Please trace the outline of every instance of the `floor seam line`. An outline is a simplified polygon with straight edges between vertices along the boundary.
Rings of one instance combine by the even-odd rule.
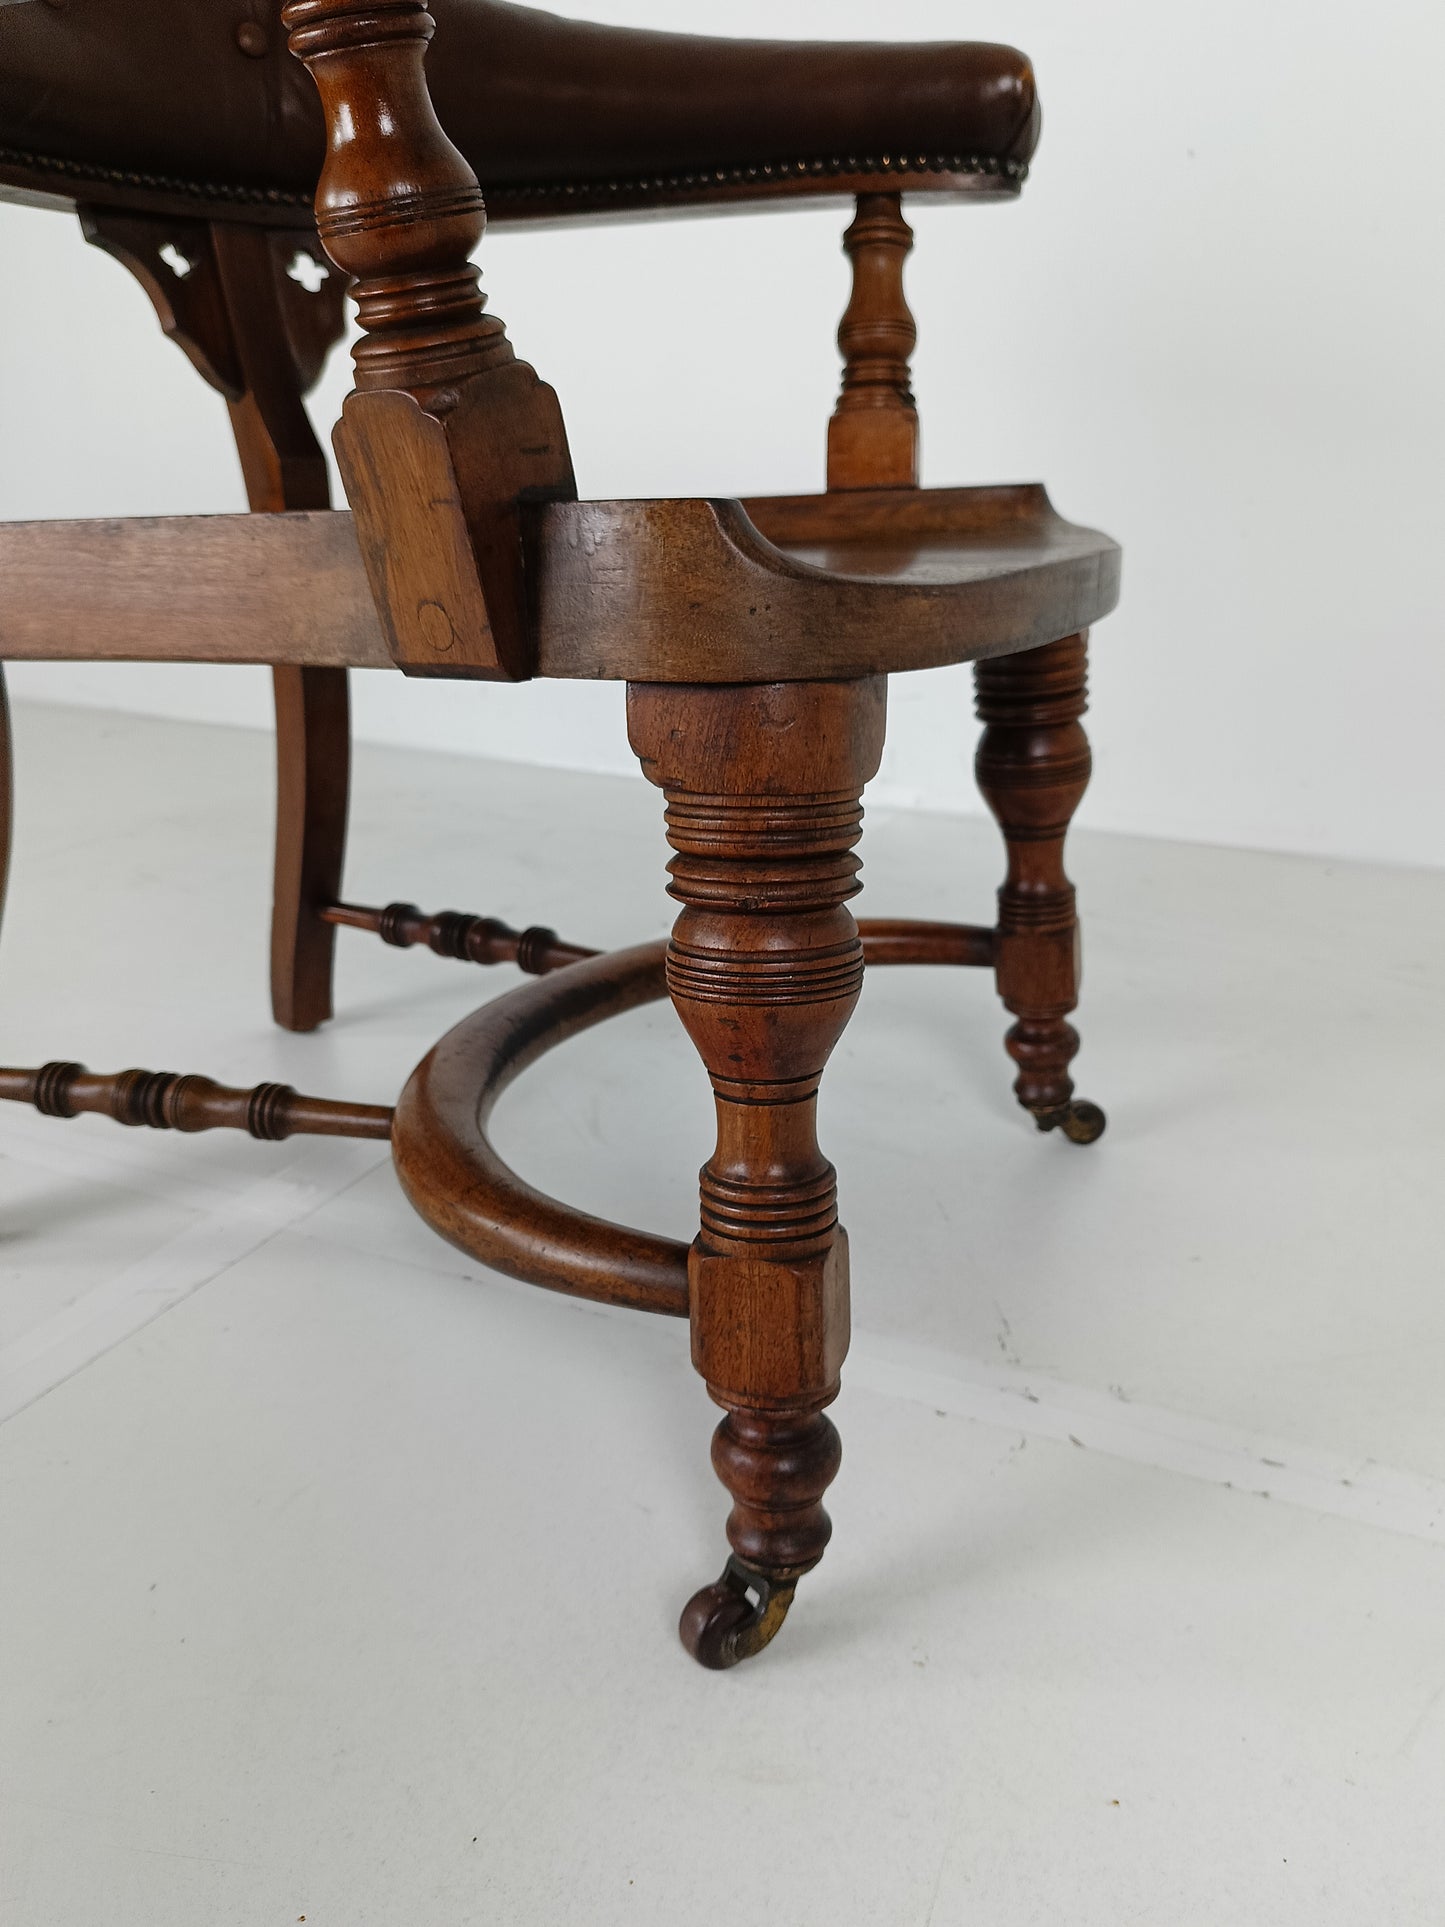
[[[1445,1546],[1445,1481],[1384,1464],[1369,1457],[1333,1453],[1212,1420],[1190,1417],[1010,1365],[1006,1367],[860,1331],[844,1372],[845,1384],[1030,1437],[1039,1437],[1313,1512]]]
[[[305,1181],[274,1173],[238,1195],[233,1207],[199,1219],[155,1251],[125,1267],[31,1333],[26,1333],[0,1351],[0,1427],[73,1378],[287,1232],[294,1231],[385,1163],[378,1158],[337,1189],[311,1184],[304,1207],[278,1221],[255,1207],[257,1195],[278,1184],[305,1185]],[[253,1218],[259,1234],[199,1276],[180,1283],[145,1310],[146,1275],[163,1266],[165,1253],[198,1238],[226,1234],[226,1218],[238,1227]],[[56,1354],[71,1361],[59,1369],[44,1366],[45,1359]],[[17,1391],[6,1391],[6,1380],[19,1381]],[[109,1335],[96,1342],[97,1335],[106,1331],[109,1317]],[[137,1281],[127,1290],[126,1279]]]

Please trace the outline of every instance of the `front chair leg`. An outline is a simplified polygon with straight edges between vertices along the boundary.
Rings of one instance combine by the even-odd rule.
[[[1080,720],[1087,707],[1087,642],[1082,634],[1033,650],[976,664],[977,711],[985,726],[976,757],[976,781],[1004,833],[1008,855],[1008,875],[1000,891],[995,973],[1000,997],[1017,1020],[1007,1034],[1006,1047],[1019,1068],[1014,1092],[1042,1130],[1062,1129],[1073,1142],[1089,1143],[1101,1136],[1107,1120],[1098,1105],[1075,1099],[1069,1067],[1080,1043],[1066,1017],[1077,1006],[1081,967],[1075,891],[1064,870],[1064,846],[1069,825],[1090,781],[1092,755]]]
[[[840,1464],[840,1441],[824,1410],[836,1396],[849,1334],[847,1242],[838,1222],[835,1173],[816,1143],[815,1107],[822,1071],[856,1004],[863,977],[863,949],[847,901],[856,893],[862,788],[878,767],[883,741],[886,683],[878,678],[851,683],[718,687],[633,686],[629,691],[629,735],[647,776],[666,792],[671,894],[683,904],[668,950],[670,995],[712,1078],[717,1117],[717,1146],[701,1175],[701,1228],[688,1260],[693,1360],[726,1415],[714,1436],[712,1463],[734,1500],[727,1531],[733,1552],[721,1579],[688,1602],[679,1627],[684,1646],[707,1668],[724,1669],[762,1649],[781,1627],[799,1578],[820,1561],[832,1528],[821,1501]]]

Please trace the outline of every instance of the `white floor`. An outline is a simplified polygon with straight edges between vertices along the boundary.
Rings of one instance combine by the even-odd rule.
[[[769,1655],[722,1678],[695,1669],[672,1635],[681,1601],[722,1563],[724,1500],[706,1463],[713,1413],[690,1370],[681,1326],[574,1305],[483,1274],[410,1217],[379,1146],[128,1134],[103,1121],[0,1114],[0,1917],[7,1927],[421,1927],[789,1922],[792,1927],[1376,1927],[1445,1917],[1445,1269],[1439,1253],[1445,878],[1088,835],[1073,847],[1090,942],[1079,1083],[1112,1120],[1093,1150],[1038,1137],[1010,1100],[1000,1014],[984,973],[878,972],[825,1085],[824,1129],[853,1238],[857,1337],[837,1415],[846,1442],[831,1551]],[[311,1039],[274,1032],[264,1003],[270,744],[257,734],[22,708],[17,859],[0,969],[0,1059],[179,1069],[388,1102],[427,1043],[477,1001],[513,983],[343,933],[337,1022]],[[348,893],[483,910],[612,945],[665,927],[659,799],[644,786],[387,751],[360,754]],[[576,1042],[531,1073],[498,1114],[501,1144],[532,1179],[607,1214],[687,1235],[711,1113],[701,1073],[664,1006]],[[987,823],[879,814],[865,837],[869,913],[987,918],[1000,859]]]

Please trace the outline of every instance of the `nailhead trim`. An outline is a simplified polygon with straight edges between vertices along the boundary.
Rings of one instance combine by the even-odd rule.
[[[655,176],[562,183],[503,184],[485,191],[491,200],[523,203],[534,200],[617,198],[643,193],[685,193],[727,187],[861,174],[980,174],[1022,183],[1029,175],[1028,163],[987,156],[882,155],[878,156],[786,161]],[[286,190],[197,181],[138,171],[120,170],[0,146],[0,163],[85,182],[92,181],[240,205],[311,208],[310,196]]]
[[[257,205],[310,207],[310,196],[277,189],[254,188],[209,182],[198,182],[137,171],[122,170],[0,147],[0,165],[11,165],[82,181],[99,181],[111,184],[186,195],[201,199]]]
[[[922,155],[885,155],[776,162],[735,166],[677,174],[550,184],[509,184],[488,190],[489,198],[522,201],[533,199],[615,197],[647,192],[696,192],[719,186],[742,186],[791,180],[894,173],[979,174],[1023,182],[1030,171],[1027,163],[977,155],[932,156]]]

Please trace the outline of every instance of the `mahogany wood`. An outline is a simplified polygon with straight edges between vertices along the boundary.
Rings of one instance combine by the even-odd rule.
[[[994,967],[996,951],[996,932],[988,927],[910,920],[863,919],[859,923],[868,968],[922,964],[973,967]]]
[[[372,931],[390,945],[404,949],[423,943],[438,955],[485,966],[514,963],[523,973],[540,976],[599,954],[594,950],[566,943],[550,928],[536,925],[520,931],[500,920],[448,910],[429,916],[412,903],[396,902],[379,909],[342,903],[330,905],[319,913],[329,925]]]
[[[155,660],[394,668],[379,627],[349,513],[202,516],[0,524],[0,659],[96,661]]]
[[[688,1258],[693,1359],[725,1416],[714,1438],[713,1465],[734,1500],[727,1531],[734,1555],[722,1579],[689,1602],[679,1629],[689,1650],[707,1667],[726,1668],[759,1649],[778,1629],[797,1580],[820,1560],[832,1530],[821,1499],[837,1470],[841,1446],[824,1409],[835,1398],[849,1334],[847,1242],[838,1220],[835,1173],[816,1143],[816,1099],[824,1065],[855,1007],[864,971],[862,942],[846,902],[856,893],[862,788],[877,769],[883,747],[886,683],[878,680],[727,688],[630,685],[629,737],[647,775],[667,796],[670,892],[683,906],[667,949],[667,982],[674,1004],[710,1075],[717,1113],[717,1146],[701,1177],[701,1229]]]
[[[846,366],[824,498],[577,504],[558,405],[486,313],[470,256],[483,231],[477,181],[432,114],[421,61],[433,24],[421,0],[290,0],[283,17],[319,88],[331,138],[317,214],[330,259],[359,285],[358,380],[336,443],[356,519],[322,510],[296,384],[302,362],[270,240],[205,229],[207,271],[187,295],[161,284],[177,335],[212,332],[201,358],[230,386],[253,498],[281,511],[260,517],[0,530],[0,653],[268,661],[309,673],[392,660],[410,673],[504,679],[533,674],[627,680],[630,742],[666,799],[672,894],[682,906],[669,942],[604,958],[490,921],[396,904],[376,912],[297,885],[321,925],[355,924],[453,956],[506,957],[547,975],[458,1026],[415,1071],[395,1112],[135,1071],[97,1079],[75,1064],[0,1073],[0,1094],[63,1116],[85,1109],[163,1128],[241,1127],[263,1137],[304,1129],[389,1138],[403,1186],[428,1223],[488,1264],[578,1295],[689,1317],[694,1359],[722,1413],[712,1459],[732,1501],[727,1568],[684,1609],[683,1642],[705,1666],[726,1668],[768,1644],[830,1537],[823,1499],[840,1461],[828,1415],[849,1341],[848,1252],[815,1119],[820,1077],[856,1003],[866,961],[992,964],[1011,1011],[1019,1096],[1043,1127],[1096,1136],[1103,1115],[1072,1099],[1077,922],[1061,851],[1087,776],[1083,631],[1117,596],[1119,552],[1107,538],[1062,522],[1039,487],[919,493],[902,268],[910,238],[892,182],[870,188],[848,238],[856,285],[841,334]],[[520,1069],[565,1038],[665,990],[706,1066],[715,1096],[717,1143],[700,1176],[700,1231],[690,1247],[592,1218],[535,1192],[501,1162],[485,1135],[492,1103]],[[997,928],[853,922],[862,791],[882,756],[887,672],[964,659],[979,662],[980,779],[1010,848]]]
[[[1090,748],[1080,720],[1087,707],[1087,645],[1082,634],[1035,651],[977,665],[977,710],[985,726],[976,757],[977,781],[1005,836],[1009,871],[1000,892],[996,963],[999,994],[1017,1020],[1008,1033],[1007,1049],[1019,1068],[1014,1088],[1019,1102],[1033,1114],[1041,1131],[1059,1128],[1077,1142],[1092,1142],[1105,1128],[1104,1113],[1096,1105],[1074,1099],[1069,1066],[1080,1042],[1067,1017],[1077,1004],[1081,970],[1081,950],[1074,889],[1064,870],[1064,845],[1069,825],[1092,774]]]
[[[241,387],[239,394],[227,395],[250,506],[259,513],[329,508],[330,492],[325,460],[302,399],[318,380],[328,353],[345,331],[345,282],[322,256],[314,234],[275,235],[253,229],[212,224],[210,239]],[[322,277],[308,288],[289,271],[299,255]]]
[[[203,219],[145,214],[101,205],[83,205],[77,209],[84,238],[116,260],[130,272],[149,296],[164,334],[178,346],[209,385],[231,401],[240,399],[245,386],[229,321],[209,226]]]
[[[539,925],[520,931],[497,919],[448,910],[429,917],[413,904],[396,902],[382,908],[334,903],[320,913],[329,924],[372,932],[389,944],[403,948],[424,944],[437,955],[486,966],[513,963],[526,974],[542,976],[600,954],[596,950],[564,942],[553,930]],[[867,967],[919,965],[994,967],[997,932],[986,927],[905,919],[866,919],[859,922]]]
[[[313,229],[277,233],[246,225],[176,221],[92,208],[81,215],[86,237],[128,267],[148,292],[164,330],[226,399],[251,511],[324,510],[331,504],[327,466],[303,403],[345,327],[345,282],[326,259]],[[276,663],[273,667],[277,756],[277,803],[271,948],[271,997],[276,1021],[290,1030],[307,1031],[331,1017],[334,932],[316,915],[316,907],[340,893],[345,844],[350,762],[349,702],[344,670]]]
[[[911,385],[910,361],[917,339],[916,325],[903,290],[904,263],[913,245],[913,233],[903,216],[899,193],[861,194],[843,244],[852,264],[852,294],[837,335],[845,364],[841,395],[828,429],[827,484],[830,491],[918,486],[919,478],[919,419]]]
[[[276,729],[277,794],[270,965],[272,1011],[279,1025],[301,1033],[315,1028],[333,1015],[334,929],[320,911],[341,890],[347,832],[350,766],[349,688],[345,669],[302,665],[272,665]]]
[[[687,501],[550,504],[529,513],[527,557],[534,582],[537,674],[570,678],[737,682],[851,677],[929,666],[1039,646],[1084,627],[1118,600],[1119,551],[1109,538],[1062,521],[1036,485],[1002,489],[873,492],[740,503]],[[348,514],[319,514],[0,524],[0,659],[177,660],[392,667]],[[856,504],[857,534],[849,541],[845,512]]]
[[[86,205],[78,210],[84,238],[127,268],[148,294],[164,332],[184,352],[205,381],[232,404],[262,417],[265,433],[259,441],[243,441],[239,451],[253,508],[327,507],[330,494],[316,479],[317,446],[300,399],[318,380],[330,351],[344,333],[346,283],[326,258],[310,220],[282,231]],[[298,470],[294,483],[285,474],[288,463]]]
[[[35,1070],[0,1068],[0,1099],[31,1104],[45,1115],[69,1118],[86,1112],[105,1115],[126,1126],[197,1132],[220,1128],[243,1130],[259,1140],[281,1140],[297,1134],[388,1140],[391,1135],[392,1109],[303,1096],[287,1085],[267,1082],[248,1090],[223,1086],[207,1077],[131,1070],[109,1075],[92,1074],[75,1062],[51,1062]]]
[[[245,389],[229,410],[252,511],[325,510],[331,505],[327,465],[301,398],[322,372],[326,355],[345,330],[344,283],[310,234],[296,251],[326,273],[310,291],[292,275],[286,258],[293,238],[218,224],[211,232]],[[276,728],[277,792],[270,969],[273,1014],[281,1026],[301,1033],[315,1028],[333,1015],[334,931],[317,913],[341,891],[348,817],[350,768],[349,692],[345,670],[278,664],[272,668]]]
[[[546,978],[493,1000],[448,1032],[412,1076],[397,1110],[392,1147],[409,1200],[440,1235],[486,1265],[522,1280],[572,1295],[687,1316],[687,1247],[669,1239],[607,1222],[543,1194],[509,1168],[491,1143],[486,1128],[496,1101],[515,1078],[544,1053],[592,1026],[667,995],[666,945],[659,941],[615,954],[593,955],[550,971]],[[866,919],[857,924],[866,964],[978,964],[991,960],[993,933],[963,926]]]
[[[538,675],[639,680],[733,682],[857,678],[1035,647],[1086,625],[1077,612],[1105,613],[1118,599],[1119,551],[1108,538],[1062,521],[1037,485],[1007,489],[866,492],[746,503],[688,500],[550,505],[535,511],[531,552],[539,556],[534,590]]]
[[[486,223],[476,175],[435,119],[422,62],[435,25],[421,0],[290,0],[282,15],[293,51],[312,70],[331,135],[315,203],[319,234],[333,262],[353,279],[363,335],[354,350],[357,383],[336,433],[336,448],[378,609],[396,662],[408,673],[516,679],[532,668],[520,523],[522,501],[575,499],[576,489],[557,397],[513,351],[501,321],[487,313],[472,257]]]
[[[490,1003],[442,1038],[414,1072],[397,1105],[392,1149],[400,1182],[416,1210],[441,1236],[496,1270],[571,1295],[679,1316],[688,1316],[687,1247],[672,1239],[609,1223],[547,1197],[512,1172],[491,1146],[485,1128],[496,1101],[522,1070],[567,1038],[664,995],[661,942],[580,962]]]

